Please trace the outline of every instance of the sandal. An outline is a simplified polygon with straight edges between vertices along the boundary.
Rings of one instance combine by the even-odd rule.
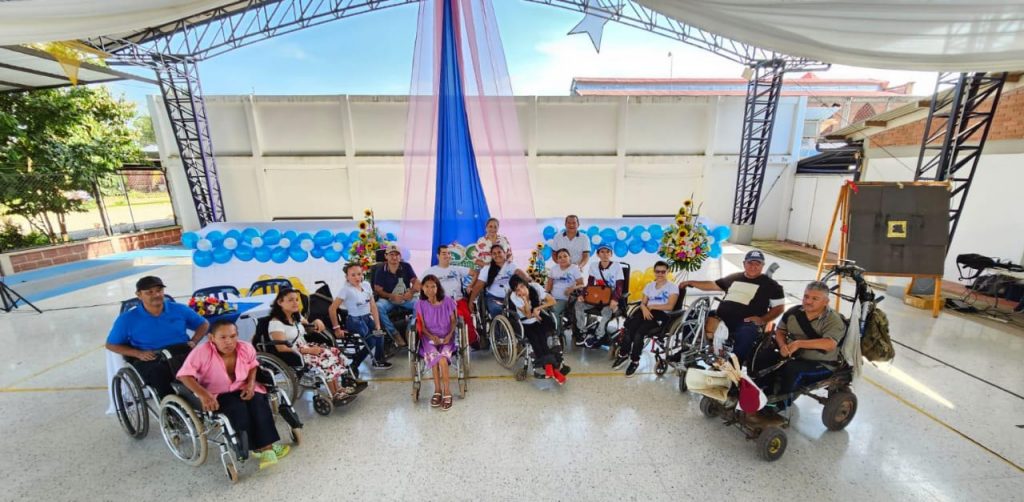
[[[453,398],[452,394],[447,396],[443,397],[441,407],[442,411],[448,411],[452,406],[453,402]]]
[[[431,398],[430,403],[431,407],[437,407],[441,406],[442,402],[442,397],[441,393],[434,393]]]

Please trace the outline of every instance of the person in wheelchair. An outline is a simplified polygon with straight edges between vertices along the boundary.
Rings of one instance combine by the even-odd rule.
[[[335,401],[344,401],[365,388],[367,384],[359,381],[349,382],[352,386],[344,386],[343,379],[348,373],[348,360],[337,347],[307,342],[305,333],[326,333],[324,323],[318,319],[309,324],[301,315],[301,302],[298,290],[287,288],[279,290],[271,307],[268,331],[269,337],[273,340],[288,342],[292,345],[273,345],[278,352],[294,353],[308,366],[323,371],[330,392]],[[358,356],[359,360],[355,362],[356,367],[369,354],[364,350]]]
[[[505,300],[510,290],[510,279],[515,276],[528,283],[530,279],[524,271],[518,268],[516,264],[508,259],[504,247],[498,243],[491,247],[490,254],[491,263],[482,268],[473,284],[469,304],[471,311],[476,311],[476,300],[482,289],[485,293],[485,302],[487,313],[491,318],[503,311]]]
[[[679,285],[680,289],[687,287],[694,287],[706,291],[722,291],[726,294],[713,317],[709,316],[705,329],[709,337],[713,337],[719,321],[724,322],[729,332],[729,337],[733,344],[733,350],[742,365],[749,365],[753,349],[763,327],[777,318],[784,312],[784,292],[782,286],[769,276],[763,274],[765,258],[763,253],[757,249],[746,253],[743,264],[745,271],[729,275],[715,281],[684,281]]]
[[[609,304],[601,306],[600,315],[600,322],[595,331],[582,333],[586,327],[587,316],[586,311],[593,308],[597,305],[586,302],[583,297],[577,297],[574,306],[575,322],[574,331],[584,336],[576,336],[576,345],[591,348],[597,348],[605,337],[607,324],[615,312],[619,309],[619,305],[623,298],[623,294],[626,289],[624,273],[620,264],[612,261],[612,248],[608,243],[603,243],[598,246],[597,253],[599,260],[590,264],[586,286],[582,291],[592,287],[611,288]]]
[[[423,278],[420,298],[415,307],[417,328],[420,334],[419,355],[432,370],[434,382],[434,392],[430,401],[431,407],[440,407],[445,411],[449,410],[454,402],[450,387],[449,368],[453,355],[457,350],[455,338],[456,323],[455,318],[457,308],[455,302],[451,297],[445,296],[445,291],[438,278],[432,275],[428,275]]]
[[[777,350],[758,350],[752,368],[756,383],[770,396],[789,396],[775,404],[777,409],[783,409],[790,404],[800,388],[820,381],[831,376],[841,363],[841,355],[838,348],[847,328],[842,316],[829,306],[830,289],[827,284],[815,280],[806,286],[801,305],[792,307],[783,314],[774,335],[774,340]],[[767,375],[757,376],[758,371],[775,367]]]
[[[344,266],[343,270],[346,276],[346,282],[340,289],[328,309],[330,319],[333,324],[338,322],[338,308],[344,303],[347,312],[346,323],[346,330],[361,336],[372,349],[373,361],[371,368],[386,370],[391,368],[393,364],[386,360],[384,348],[384,340],[381,326],[382,316],[377,307],[370,284],[364,280],[362,267],[357,263],[349,263]],[[334,324],[331,329],[335,336],[344,336],[344,331],[340,325]],[[353,372],[358,379],[359,375],[358,365],[354,362],[352,366]]]
[[[510,300],[515,310],[526,337],[534,351],[534,367],[544,367],[545,378],[554,379],[559,385],[563,385],[566,380],[565,374],[569,372],[569,367],[563,364],[558,354],[552,351],[548,344],[548,340],[553,328],[546,319],[542,319],[541,312],[554,306],[555,302],[553,297],[547,294],[539,284],[531,284],[517,275],[511,278],[509,284],[511,291]]]
[[[415,272],[410,264],[402,260],[401,252],[395,244],[387,245],[386,254],[386,262],[372,274],[373,291],[378,296],[377,308],[380,314],[380,320],[383,327],[390,335],[398,347],[404,347],[406,343],[389,316],[394,309],[405,313],[411,313],[415,307],[416,297],[419,292],[420,284]]]
[[[652,330],[663,325],[669,319],[667,312],[671,311],[675,305],[679,292],[678,286],[668,280],[668,264],[663,261],[657,261],[653,268],[655,276],[655,280],[645,285],[639,307],[634,312],[625,322],[623,337],[620,344],[618,356],[613,363],[613,368],[618,369],[629,359],[630,363],[625,372],[625,377],[633,377],[637,370],[645,342],[645,335]]]
[[[583,277],[579,267],[571,263],[571,252],[567,249],[561,248],[554,253],[556,264],[549,271],[545,290],[556,300],[553,309],[555,320],[555,331],[558,336],[563,334],[562,315],[569,303],[569,299],[573,293],[583,287]]]
[[[280,439],[264,386],[256,382],[256,375],[259,363],[256,357],[256,349],[250,343],[238,340],[237,328],[232,321],[222,320],[213,324],[209,343],[201,345],[190,353],[177,373],[177,379],[198,398],[204,411],[223,414],[239,434],[244,433],[248,436],[250,446],[262,469],[275,463],[290,452],[289,446],[276,444]]]
[[[466,325],[471,348],[479,348],[478,336],[475,328],[470,310],[468,298],[464,295],[464,284],[475,282],[476,272],[466,267],[451,264],[451,254],[447,245],[442,245],[437,248],[438,264],[425,270],[425,275],[434,275],[440,283],[445,294],[457,303],[457,315],[461,317]],[[421,282],[421,293],[423,287]]]
[[[175,379],[167,362],[158,360],[156,352],[166,350],[177,358],[184,358],[205,336],[210,324],[186,305],[167,300],[164,293],[165,285],[159,277],[145,276],[136,282],[136,295],[141,302],[139,306],[126,311],[115,320],[106,340],[106,349],[121,355],[136,369],[146,384],[153,387],[159,395],[158,399],[173,393],[171,384]],[[191,339],[186,332],[186,328],[195,331]]]

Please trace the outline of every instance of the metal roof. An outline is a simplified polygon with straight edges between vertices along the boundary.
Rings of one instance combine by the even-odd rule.
[[[71,81],[55,57],[41,50],[23,46],[1,46],[0,51],[0,93],[61,87],[71,85]],[[80,64],[78,75],[78,84],[85,85],[128,79],[157,84],[155,80],[97,65],[84,62]]]

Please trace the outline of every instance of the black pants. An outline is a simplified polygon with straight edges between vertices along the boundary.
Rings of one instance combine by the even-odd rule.
[[[534,351],[535,366],[543,368],[546,364],[551,364],[557,367],[559,362],[557,357],[548,345],[548,339],[550,332],[549,327],[542,322],[536,322],[529,324],[522,324],[526,337]]]
[[[644,319],[642,311],[638,308],[631,317],[626,320],[624,327],[624,336],[620,350],[620,358],[624,351],[628,351],[631,360],[638,362],[643,350],[645,339],[645,335],[652,330],[662,325],[668,318],[667,314],[663,311],[657,310],[651,310],[652,318],[651,320]]]
[[[255,393],[252,399],[246,401],[241,399],[239,391],[216,396],[220,407],[218,412],[226,416],[234,429],[240,435],[244,432],[248,434],[250,449],[255,451],[271,445],[280,439],[273,417],[266,394]]]
[[[173,394],[172,383],[178,370],[191,349],[186,343],[167,347],[160,350],[166,350],[172,353],[172,360],[157,359],[152,361],[144,361],[133,358],[126,358],[126,361],[136,369],[142,378],[144,384],[153,387],[158,394],[158,398],[162,399],[165,395]]]

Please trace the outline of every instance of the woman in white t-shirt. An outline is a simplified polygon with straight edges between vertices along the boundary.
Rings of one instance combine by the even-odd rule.
[[[362,268],[358,263],[350,263],[345,265],[343,269],[346,277],[346,281],[338,292],[328,311],[332,324],[338,321],[337,309],[344,303],[347,313],[345,330],[357,333],[367,342],[373,352],[373,358],[372,369],[389,369],[393,366],[385,358],[383,346],[384,342],[379,313],[373,295],[373,290],[369,283],[363,280],[364,276]],[[358,377],[358,367],[365,355],[353,359],[352,368]],[[333,325],[332,330],[336,336],[344,333],[340,325]]]
[[[562,320],[562,314],[568,303],[570,295],[583,286],[583,277],[579,267],[571,263],[571,255],[569,250],[563,248],[556,251],[555,256],[556,265],[549,270],[546,290],[556,300],[552,311],[555,315],[556,333],[560,337],[563,331]]]
[[[476,299],[482,290],[484,291],[487,311],[491,317],[500,313],[503,308],[506,297],[509,291],[509,281],[514,276],[518,276],[523,280],[529,282],[529,277],[512,261],[507,259],[505,251],[501,245],[495,244],[491,249],[492,262],[481,270],[474,282],[470,296],[469,307],[474,312],[476,308]]]
[[[306,365],[324,373],[332,397],[337,401],[343,400],[363,389],[356,389],[357,382],[343,382],[343,378],[347,372],[346,365],[349,361],[337,348],[308,342],[304,335],[308,332],[325,332],[325,325],[318,319],[309,324],[301,315],[301,300],[298,290],[283,287],[277,294],[271,308],[268,332],[271,340],[291,342],[291,347],[284,345],[275,345],[277,352],[291,352],[301,357]],[[361,383],[364,389],[367,384]]]
[[[667,313],[674,308],[679,294],[679,286],[668,280],[668,264],[663,261],[657,261],[654,266],[655,281],[648,283],[644,288],[640,306],[626,322],[624,326],[624,335],[619,348],[618,356],[612,366],[617,369],[621,367],[627,360],[631,361],[625,372],[627,377],[632,377],[637,371],[644,344],[644,334],[655,327],[663,324],[668,318]]]
[[[518,276],[510,278],[510,287],[512,291],[510,298],[515,308],[527,339],[533,349],[535,367],[543,367],[547,379],[555,379],[559,385],[565,384],[566,379],[564,375],[569,372],[569,368],[563,365],[560,356],[551,350],[548,344],[551,327],[543,322],[540,315],[541,311],[552,307],[555,303],[553,297],[547,294],[539,284],[532,284]]]

